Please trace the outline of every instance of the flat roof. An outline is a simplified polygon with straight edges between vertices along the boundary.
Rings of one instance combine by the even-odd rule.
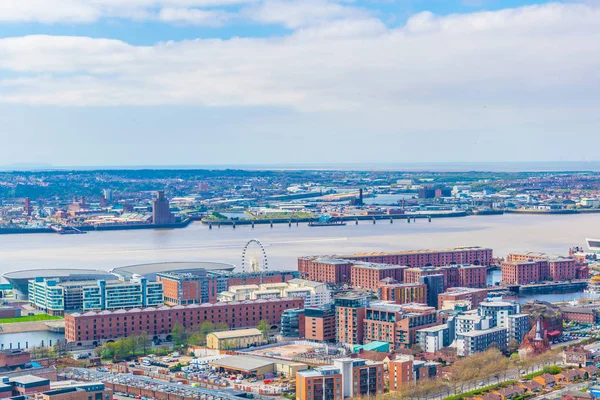
[[[418,329],[417,332],[421,331],[424,332],[436,332],[448,328],[448,324],[439,324],[441,325],[437,325],[429,327],[428,328]]]
[[[244,355],[238,355],[227,357],[222,359],[209,362],[209,364],[214,366],[219,367],[250,372],[258,369],[270,366],[275,364],[276,360],[256,356]]]
[[[459,335],[467,336],[470,337],[479,336],[491,333],[499,332],[504,330],[507,331],[507,328],[499,327],[495,327],[490,329],[482,330],[476,330],[464,333],[460,333]]]
[[[163,272],[174,272],[198,269],[215,270],[234,270],[236,265],[222,262],[202,261],[196,261],[194,262],[164,262],[141,264],[119,267],[112,269],[111,272],[118,274],[124,273],[127,274],[136,274],[140,275],[149,274],[153,274]]]
[[[215,332],[209,333],[215,336],[219,339],[223,339],[243,337],[250,336],[258,335],[262,335],[261,331],[255,328],[247,329],[227,331]]]
[[[106,270],[90,269],[57,269],[51,268],[49,269],[33,269],[9,272],[3,274],[4,277],[8,279],[33,279],[36,277],[46,278],[59,277],[66,277],[82,275],[82,276],[89,275],[98,275],[103,274],[109,276],[115,276]]]
[[[48,382],[49,384],[49,379],[36,376],[32,375],[25,375],[21,376],[18,376],[10,379],[11,382],[20,383],[20,384],[39,383]]]

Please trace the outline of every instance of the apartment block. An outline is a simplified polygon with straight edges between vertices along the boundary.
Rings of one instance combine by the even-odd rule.
[[[384,390],[384,375],[383,377],[384,368],[383,363],[373,362],[362,359],[344,358],[333,360],[334,367],[340,370],[342,377],[342,394],[343,398],[356,398],[366,396],[368,397],[383,394]]]
[[[463,333],[457,333],[456,341],[457,343],[457,354],[460,356],[469,356],[484,351],[493,345],[503,352],[507,348],[508,328],[496,327],[484,330],[475,330]]]
[[[298,259],[298,270],[302,277],[310,280],[333,284],[350,283],[351,269],[352,261],[341,259],[322,257],[302,257]]]
[[[460,302],[468,303],[468,309],[474,309],[478,307],[480,303],[487,299],[487,289],[470,288],[462,287],[457,287],[455,288],[450,288],[445,292],[438,295],[438,309],[442,310],[445,309],[454,309],[454,305]]]
[[[378,296],[380,300],[393,302],[397,304],[416,303],[420,303],[427,304],[427,285],[420,283],[408,283],[404,284],[395,283],[391,284],[380,284],[378,291]]]
[[[392,351],[399,348],[408,348],[417,342],[416,332],[420,329],[432,326],[438,324],[435,308],[416,303],[400,305],[389,302],[373,302],[366,309],[364,320],[363,341],[367,343],[378,341],[389,343]]]
[[[150,308],[125,310],[65,314],[65,338],[70,342],[93,344],[98,345],[108,340],[112,340],[134,334],[138,334],[144,331],[154,338],[168,339],[175,324],[188,328],[196,327],[207,321],[226,324],[230,329],[253,328],[257,326],[261,320],[265,320],[273,326],[280,326],[281,316],[285,310],[303,307],[303,299],[285,298],[225,303],[215,303],[195,304],[184,306]]]
[[[389,361],[389,387],[390,391],[396,391],[401,390],[403,386],[407,385],[416,384],[421,380],[426,379],[436,379],[441,376],[441,364],[437,362],[427,362],[419,360],[414,360],[414,357],[409,355],[400,355],[397,359]]]
[[[336,341],[340,343],[351,344],[363,344],[363,330],[364,326],[365,310],[369,303],[369,296],[362,294],[351,294],[337,297],[334,301],[336,316]]]
[[[401,266],[397,265],[376,263],[364,262],[354,262],[351,267],[351,284],[354,288],[369,289],[376,292],[381,281],[388,278],[401,282],[403,281],[403,270],[407,268],[406,266]]]
[[[181,273],[173,272],[157,273],[157,281],[162,282],[163,286],[165,303],[169,305],[183,305],[209,303],[216,302],[218,293],[227,290],[228,286],[228,278],[217,274],[210,274],[206,269],[198,269],[198,271]]]
[[[332,366],[323,366],[309,370],[299,371],[296,375],[296,400],[343,400],[342,383],[342,375],[339,368]]]
[[[492,249],[484,248],[477,246],[465,246],[439,250],[411,250],[396,252],[364,253],[334,256],[336,258],[368,262],[390,264],[421,268],[431,266],[442,266],[456,264],[464,264],[483,265],[488,266],[493,264],[493,253]]]
[[[332,303],[317,308],[311,307],[305,309],[305,326],[304,330],[305,334],[305,339],[310,340],[319,341],[334,342],[336,339],[336,310]]]

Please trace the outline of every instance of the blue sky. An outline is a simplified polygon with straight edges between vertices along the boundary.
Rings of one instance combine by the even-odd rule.
[[[159,165],[396,162],[599,160],[589,149],[599,146],[600,107],[600,5],[597,1],[561,2],[498,0],[2,0],[0,8],[0,139],[9,149],[0,163],[47,163],[58,165]]]

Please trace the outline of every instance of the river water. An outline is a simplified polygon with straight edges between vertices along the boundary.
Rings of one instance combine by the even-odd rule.
[[[504,215],[433,219],[431,223],[423,220],[408,224],[405,220],[386,221],[351,223],[345,226],[314,227],[279,224],[271,228],[267,225],[228,227],[210,229],[200,223],[194,223],[183,229],[163,230],[138,230],[93,232],[83,235],[38,234],[0,235],[0,272],[31,269],[82,268],[110,269],[115,267],[140,263],[172,261],[221,261],[240,265],[243,246],[249,240],[255,238],[264,244],[268,257],[269,269],[297,269],[297,256],[321,254],[345,254],[359,252],[395,251],[410,249],[436,249],[467,245],[476,245],[494,248],[494,256],[503,256],[512,251],[536,251],[566,254],[570,246],[583,246],[585,237],[600,237],[600,214],[574,215],[529,215],[508,214]]]

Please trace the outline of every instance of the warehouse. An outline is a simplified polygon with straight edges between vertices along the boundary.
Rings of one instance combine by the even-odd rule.
[[[251,346],[260,345],[264,343],[264,336],[260,330],[254,328],[252,329],[245,329],[229,331],[215,332],[208,334],[206,339],[208,348],[218,350],[229,350],[247,348]]]
[[[238,356],[232,356],[209,362],[210,365],[216,368],[221,372],[237,374],[241,374],[246,377],[252,376],[257,378],[262,379],[266,376],[280,375],[289,376],[295,376],[296,372],[309,368],[306,364],[288,361],[271,359],[265,357],[261,357],[248,355],[240,355]]]

